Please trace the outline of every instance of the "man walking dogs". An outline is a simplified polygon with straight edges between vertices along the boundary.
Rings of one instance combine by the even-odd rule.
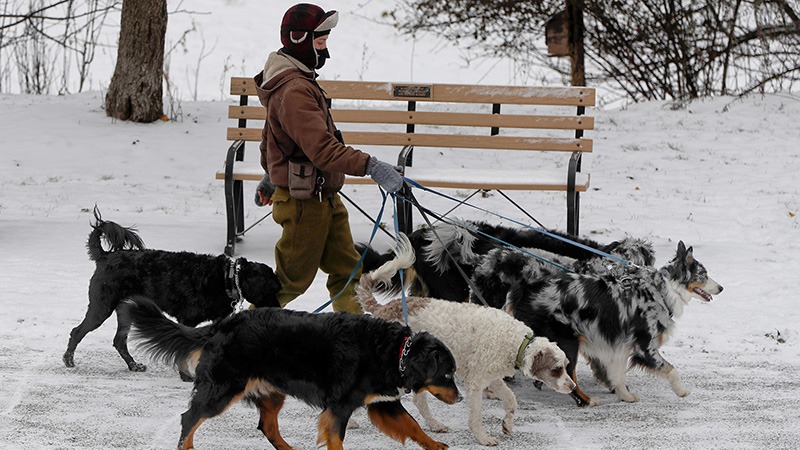
[[[343,143],[328,110],[324,93],[316,81],[316,73],[330,56],[327,47],[328,36],[338,21],[338,12],[324,10],[313,4],[298,4],[288,9],[282,20],[280,33],[282,48],[270,54],[263,71],[255,77],[259,99],[268,112],[260,146],[262,166],[266,173],[257,189],[255,201],[259,206],[272,205],[274,221],[282,227],[282,234],[275,247],[276,273],[283,286],[277,298],[282,308],[307,290],[319,269],[328,274],[326,287],[332,297],[347,288],[332,304],[333,310],[360,313],[361,308],[354,298],[360,275],[360,270],[348,286],[347,281],[360,257],[355,250],[347,213],[338,193],[343,185],[345,174],[356,176],[369,175],[388,192],[395,192],[401,188],[403,180],[395,167]]]

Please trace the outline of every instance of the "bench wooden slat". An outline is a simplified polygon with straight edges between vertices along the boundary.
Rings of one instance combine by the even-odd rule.
[[[342,132],[344,141],[350,145],[404,146],[450,148],[464,148],[510,150],[527,150],[577,152],[583,152],[587,153],[592,151],[592,140],[584,138],[540,138],[505,136],[483,136],[409,133],[369,132]],[[258,129],[228,127],[227,139],[232,141],[239,140],[260,142],[262,130]]]
[[[331,114],[336,124],[349,123],[376,123],[456,126],[541,129],[589,130],[594,128],[594,118],[590,116],[543,116],[446,112],[394,111],[363,109],[363,110],[331,108]],[[236,106],[230,105],[228,117],[232,119],[265,120],[267,111],[261,106]]]
[[[595,106],[595,89],[584,87],[543,87],[434,84],[346,81],[334,80],[320,80],[319,84],[323,87],[328,97],[333,99],[340,98],[363,100],[398,100],[421,101],[514,104],[548,105],[555,106]],[[247,77],[233,77],[231,81],[231,95],[256,95],[254,79]],[[408,95],[398,95],[398,91],[408,92]]]
[[[567,187],[565,173],[561,170],[505,170],[501,172],[492,171],[488,172],[480,169],[455,169],[444,171],[437,169],[431,169],[408,167],[405,176],[424,186],[434,188],[505,190],[543,190],[566,191]],[[265,173],[258,163],[244,162],[235,162],[233,180],[260,181]],[[590,174],[576,173],[576,191],[585,192],[588,188],[590,181]],[[356,177],[346,176],[345,183],[351,185],[366,185],[375,183],[368,177]],[[216,173],[216,179],[224,179],[225,174],[224,168]]]

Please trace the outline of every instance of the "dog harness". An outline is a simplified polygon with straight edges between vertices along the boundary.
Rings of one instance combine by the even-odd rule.
[[[240,258],[233,259],[229,258],[225,277],[226,290],[228,297],[232,300],[231,307],[234,313],[238,313],[242,310],[245,299],[240,288],[239,277],[239,271],[241,267]]]
[[[526,335],[522,342],[518,351],[517,356],[515,362],[515,369],[519,369],[522,365],[525,351],[532,340],[534,338],[530,335]]]

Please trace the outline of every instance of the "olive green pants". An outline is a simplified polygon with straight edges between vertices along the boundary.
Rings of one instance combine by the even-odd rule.
[[[318,198],[299,200],[291,197],[286,189],[278,187],[273,196],[273,220],[284,229],[275,247],[276,274],[282,283],[282,288],[277,298],[282,308],[307,290],[315,278],[318,269],[329,275],[326,285],[331,298],[343,290],[359,259],[359,255],[355,250],[348,219],[348,213],[338,194],[331,199],[320,202]],[[352,281],[332,305],[334,310],[362,314],[362,309],[355,299],[355,289],[361,274],[360,267]],[[320,305],[325,302],[320,298]]]

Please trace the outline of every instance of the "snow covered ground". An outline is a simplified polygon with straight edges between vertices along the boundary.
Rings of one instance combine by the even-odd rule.
[[[536,448],[800,448],[800,380],[800,317],[795,286],[800,270],[800,152],[797,145],[800,99],[790,95],[706,99],[676,110],[655,101],[619,110],[596,110],[595,151],[584,159],[584,169],[592,174],[591,191],[582,196],[581,233],[603,242],[630,235],[653,240],[659,266],[671,258],[679,239],[694,247],[696,256],[726,289],[709,304],[691,303],[662,352],[679,370],[692,395],[677,399],[665,382],[641,371],[629,374],[629,387],[643,398],[638,404],[622,404],[594,380],[584,363],[577,371],[583,389],[603,402],[595,408],[576,408],[570,398],[520,382],[512,385],[521,405],[513,435],[501,437],[500,449]],[[0,449],[137,449],[174,448],[178,438],[180,414],[186,409],[191,389],[173,370],[151,362],[146,373],[130,373],[111,345],[116,323],[113,318],[86,337],[76,351],[74,370],[60,362],[70,331],[85,315],[88,281],[95,267],[84,250],[95,203],[107,219],[138,228],[149,248],[221,254],[225,232],[223,185],[212,178],[226,151],[227,101],[182,102],[182,121],[146,125],[115,122],[105,116],[99,91],[64,97],[0,96]],[[331,37],[333,59],[324,70],[328,78],[512,84],[507,63],[501,62],[492,70],[460,66],[449,57],[457,55],[431,36],[414,43],[392,35],[360,14],[381,9],[376,2],[341,2],[343,32]],[[267,8],[248,0],[225,0],[225,8],[214,9],[210,0],[197,0],[191,8],[214,10],[206,17],[206,39],[219,38],[217,61],[201,68],[208,79],[200,84],[205,99],[219,99],[220,62],[241,48],[246,70],[232,69],[227,75],[254,75],[269,50],[276,48],[279,16],[292,2],[281,0]],[[256,426],[258,413],[241,404],[202,425],[194,440],[198,448],[269,448]],[[317,411],[291,399],[280,416],[283,436],[298,449],[315,448]],[[466,426],[466,405],[430,404],[451,433],[431,435],[455,449],[480,449]],[[565,228],[564,195],[555,193],[511,193],[548,227]],[[248,233],[237,253],[274,266],[273,246],[280,231],[269,219]],[[400,445],[376,431],[362,411],[355,416],[363,427],[348,432],[345,445],[354,449],[400,449]],[[347,188],[348,195],[374,216],[381,201],[376,187]],[[308,293],[291,304],[294,308],[311,310],[325,301],[324,279],[319,277]],[[473,200],[475,204],[525,222],[524,217],[498,195]],[[489,433],[500,436],[501,405],[487,399],[484,418]],[[366,242],[372,224],[350,207],[354,237]],[[222,34],[222,25],[238,16],[248,34]],[[345,60],[336,45],[360,54],[361,42],[369,42],[365,60]],[[248,204],[256,184],[247,184],[248,223],[268,212]],[[420,201],[440,212],[452,206],[446,200],[422,195]],[[492,166],[502,163],[493,155],[482,153],[470,159],[473,164]],[[459,209],[459,216],[498,222],[497,218],[473,210]],[[454,159],[434,156],[426,159],[432,167],[447,169]],[[388,239],[379,232],[375,246],[388,247]],[[420,50],[423,43],[441,48]],[[417,414],[409,399],[407,409]]]
[[[622,404],[593,380],[585,364],[578,367],[583,389],[604,401],[599,407],[579,409],[566,397],[522,383],[514,384],[521,406],[514,435],[502,438],[501,448],[794,448],[800,446],[797,403],[800,399],[797,295],[800,197],[796,178],[800,165],[796,142],[800,100],[783,95],[742,99],[721,98],[696,103],[677,111],[658,103],[635,105],[623,111],[598,111],[595,152],[586,156],[586,169],[592,173],[592,191],[582,197],[582,232],[604,242],[629,234],[653,240],[659,265],[669,260],[679,239],[695,247],[695,255],[726,288],[711,304],[690,304],[663,352],[679,369],[692,393],[688,398],[676,398],[664,381],[637,371],[629,376],[630,387],[643,398],[637,404]],[[152,363],[146,373],[129,373],[111,345],[116,322],[112,319],[87,337],[76,350],[76,368],[67,370],[60,361],[71,329],[79,323],[85,313],[87,284],[94,268],[84,249],[93,205],[97,204],[107,219],[138,227],[148,247],[218,254],[223,250],[225,227],[222,185],[212,178],[224,154],[224,102],[185,103],[186,120],[181,123],[130,124],[110,121],[103,113],[99,93],[62,97],[0,96],[0,250],[0,448],[144,449],[172,447],[177,441],[180,414],[185,410],[191,389],[170,369]],[[196,437],[197,448],[264,448],[268,445],[256,429],[257,414],[239,405],[221,417],[205,423]],[[290,400],[281,417],[284,436],[298,448],[314,448],[316,410]],[[453,431],[434,436],[458,449],[479,448],[466,428],[466,406],[434,404],[435,412]],[[564,200],[561,194],[513,193],[544,225],[564,228]],[[237,251],[248,258],[274,264],[272,247],[280,231],[269,219],[249,233]],[[361,428],[347,433],[348,448],[372,449],[401,447],[376,431],[360,411]],[[349,188],[351,197],[373,215],[381,203],[376,187]],[[320,278],[293,306],[310,310],[324,301],[324,280]],[[474,201],[477,205],[523,220],[497,195]],[[491,433],[500,433],[501,406],[487,399],[485,421]],[[355,239],[367,241],[371,224],[351,208]],[[499,221],[482,213],[464,209],[463,217]],[[441,211],[450,206],[443,199],[428,199],[431,208]],[[264,213],[248,206],[248,222]],[[378,234],[376,246],[389,246],[385,236]]]

